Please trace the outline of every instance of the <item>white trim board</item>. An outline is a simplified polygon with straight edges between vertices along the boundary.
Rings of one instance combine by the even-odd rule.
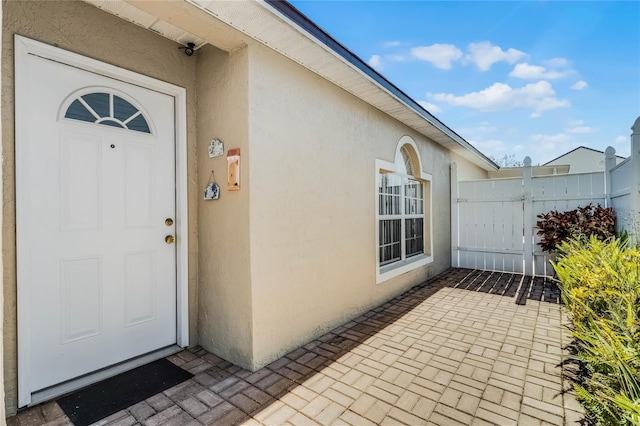
[[[27,106],[21,94],[27,92],[28,74],[27,59],[30,54],[142,87],[172,96],[175,100],[176,188],[176,221],[177,309],[177,344],[183,348],[189,345],[188,278],[188,222],[187,163],[186,96],[186,89],[115,66],[17,35],[15,35],[15,152],[16,170],[26,154],[20,143],[29,132],[26,122]],[[27,248],[20,246],[21,219],[17,213],[16,217],[17,265],[18,330],[18,407],[31,404],[31,392],[27,373],[30,350],[28,342],[29,292],[24,277],[29,275],[29,266],[25,262]],[[25,208],[23,199],[20,189],[23,185],[20,174],[16,172],[16,206],[17,212]],[[20,173],[28,173],[27,169]]]

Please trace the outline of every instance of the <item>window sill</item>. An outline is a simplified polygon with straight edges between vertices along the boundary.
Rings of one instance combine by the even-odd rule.
[[[417,255],[410,258],[387,265],[379,268],[376,275],[376,284],[379,284],[393,278],[425,265],[433,262],[433,256],[428,256],[424,254]]]

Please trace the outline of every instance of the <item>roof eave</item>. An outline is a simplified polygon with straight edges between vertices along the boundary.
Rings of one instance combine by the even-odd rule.
[[[483,168],[488,171],[498,170],[499,166],[458,134],[421,106],[413,99],[375,70],[360,58],[314,23],[301,12],[287,1],[283,0],[259,0],[259,2],[275,11],[282,17],[290,21],[312,38],[323,45],[333,54],[357,69],[381,88],[399,100],[444,135],[476,156]]]

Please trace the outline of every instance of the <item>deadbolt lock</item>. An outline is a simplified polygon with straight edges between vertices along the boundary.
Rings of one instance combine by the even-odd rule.
[[[170,226],[173,225],[174,222],[172,218],[169,218],[165,219],[165,222],[166,226]]]
[[[167,235],[165,238],[165,242],[168,244],[170,244],[174,243],[176,239],[175,236],[171,235]]]

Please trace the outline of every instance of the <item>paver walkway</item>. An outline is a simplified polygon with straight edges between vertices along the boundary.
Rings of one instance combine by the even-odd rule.
[[[580,408],[572,394],[562,391],[571,387],[561,375],[562,347],[569,341],[561,326],[565,322],[555,286],[544,280],[515,275],[459,269],[451,269],[424,284],[330,332],[256,372],[241,369],[200,348],[188,349],[168,359],[194,374],[194,378],[102,420],[99,425],[247,425],[422,425],[509,425],[576,424],[582,417]],[[29,410],[7,420],[9,425],[71,424],[58,406],[52,402]]]

